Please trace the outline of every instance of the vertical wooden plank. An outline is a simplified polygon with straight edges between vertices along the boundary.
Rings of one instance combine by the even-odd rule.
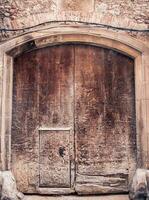
[[[101,193],[104,192],[121,192],[127,191],[128,181],[128,177],[135,167],[135,162],[136,154],[135,156],[136,142],[135,121],[134,72],[133,68],[134,66],[133,60],[121,54],[111,50],[95,47],[78,45],[75,49],[75,97],[76,101],[75,106],[75,113],[76,149],[77,175],[76,180],[78,185],[77,192],[87,193],[90,191],[85,187],[88,180],[87,176],[95,176],[99,177],[90,184],[93,192]],[[120,178],[116,185],[112,185],[114,178]],[[85,178],[78,178],[83,175]],[[109,181],[106,180],[109,176]],[[122,182],[121,180],[126,180]]]
[[[72,105],[73,101],[73,72],[74,60],[73,45],[62,45],[60,46],[56,46],[46,49],[41,49],[38,55],[39,74],[39,122],[40,127],[69,127],[73,126],[73,109]]]
[[[54,128],[56,133],[52,136],[50,144],[49,151],[53,151],[60,147],[54,145],[61,145],[57,142],[56,144],[57,139],[61,140],[61,142],[66,142],[66,146],[68,145],[65,136],[65,131],[61,131],[61,136],[59,136],[59,129],[63,130],[63,128],[70,128],[69,136],[70,138],[69,143],[70,152],[68,157],[67,155],[67,162],[70,162],[74,160],[74,152],[73,145],[74,132],[73,128],[74,124],[73,109],[73,103],[74,99],[73,92],[73,79],[74,57],[74,50],[73,45],[62,45],[60,46],[56,46],[45,49],[40,50],[38,57],[39,69],[39,125],[41,129],[45,128],[49,129]],[[50,158],[46,157],[47,163],[52,162],[56,164],[52,167],[47,165],[47,167],[50,171],[50,173],[54,174],[53,179],[48,181],[43,181],[49,179],[49,173],[44,172],[43,163],[41,160],[40,167],[40,180],[42,184],[46,187],[52,187],[52,185],[55,187],[63,187],[69,187],[72,185],[68,183],[71,182],[71,175],[69,171],[65,167],[66,163],[64,161],[64,167],[61,171],[61,177],[63,177],[63,183],[61,180],[58,170],[59,169],[57,156],[51,158],[56,160],[50,161]],[[49,132],[49,137],[47,134],[47,140],[49,140],[51,132]],[[41,138],[41,146],[43,146]],[[57,152],[54,153],[57,155]]]
[[[36,193],[40,182],[43,187],[52,187],[52,186],[61,188],[64,186],[70,187],[73,185],[74,169],[74,132],[73,103],[74,99],[73,92],[73,86],[74,50],[73,45],[64,45],[60,46],[50,47],[31,52],[25,53],[15,59],[14,63],[13,98],[12,125],[12,167],[20,190],[27,193]],[[57,139],[61,141],[64,145],[68,146],[68,137],[69,139],[69,150],[67,158],[67,163],[71,169],[66,170],[64,162],[64,170],[62,170],[63,174],[60,175],[64,177],[64,181],[56,184],[53,179],[46,181],[50,178],[44,169],[52,169],[48,164],[48,156],[41,159],[42,150],[46,140],[50,143],[49,151],[54,151],[55,147],[54,141]],[[46,129],[55,129],[55,134],[51,135],[51,132],[45,135],[41,134],[39,139],[39,130]],[[55,163],[54,169],[59,168],[57,160],[51,162]],[[63,130],[68,129],[70,130],[68,135],[64,130],[59,133],[59,129]],[[59,173],[55,172],[56,181],[59,177]],[[47,166],[42,165],[46,163],[47,160]],[[54,173],[54,171],[50,171],[50,173]],[[60,145],[60,142],[55,144]],[[56,159],[56,156],[51,159]]]
[[[26,192],[34,192],[36,187],[38,184],[38,153],[39,138],[37,129],[38,123],[38,80],[36,56],[36,51],[31,53],[25,53],[19,57],[15,58],[14,62],[13,85],[13,99],[12,122],[12,169],[15,175],[17,182],[18,187],[21,191]]]

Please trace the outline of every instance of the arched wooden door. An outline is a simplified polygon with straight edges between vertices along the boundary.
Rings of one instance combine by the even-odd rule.
[[[76,192],[81,194],[116,193],[128,191],[128,184],[131,176],[136,166],[136,142],[135,119],[134,68],[134,63],[132,59],[115,51],[105,48],[79,44],[66,44],[57,46],[48,47],[30,52],[26,52],[14,59],[13,86],[12,136],[12,169],[16,177],[18,188],[25,193],[32,193],[59,194]]]

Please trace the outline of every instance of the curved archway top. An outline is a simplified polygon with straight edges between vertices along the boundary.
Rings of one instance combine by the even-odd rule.
[[[107,30],[102,30],[94,27],[86,26],[82,26],[74,25],[76,26],[64,25],[56,25],[52,27],[48,26],[43,29],[35,31],[30,32],[9,40],[0,45],[0,88],[1,86],[0,95],[0,126],[1,160],[0,165],[3,170],[10,169],[11,167],[11,147],[8,145],[11,144],[11,119],[12,103],[13,61],[13,57],[25,51],[32,50],[37,48],[41,48],[47,46],[66,43],[70,42],[79,43],[84,43],[113,49],[134,58],[135,76],[135,93],[136,115],[136,124],[137,146],[137,155],[139,168],[149,168],[149,163],[147,157],[146,157],[149,153],[149,139],[148,135],[149,131],[149,124],[147,118],[149,115],[149,66],[148,57],[149,59],[149,46],[138,40],[130,36],[127,36],[121,33],[115,33],[111,31]]]
[[[0,45],[0,51],[4,53],[8,53],[12,56],[15,56],[24,51],[42,47],[52,45],[70,42],[79,43],[85,43],[93,45],[101,46],[119,51],[132,57],[136,58],[140,53],[149,52],[149,47],[142,42],[130,36],[127,36],[121,33],[117,33],[107,30],[103,30],[93,27],[85,26],[81,26],[75,25],[77,26],[64,25],[60,25],[57,27],[46,27],[37,31],[35,31],[28,33],[22,35],[12,39]]]

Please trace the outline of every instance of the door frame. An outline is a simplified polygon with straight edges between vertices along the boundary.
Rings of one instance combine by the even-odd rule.
[[[126,35],[107,30],[104,30],[94,27],[79,25],[59,25],[53,27],[51,26],[47,26],[39,30],[34,31],[30,32],[9,40],[5,42],[0,45],[0,113],[0,140],[1,150],[0,167],[3,171],[7,170],[11,170],[11,129],[12,107],[12,98],[13,76],[13,61],[14,57],[26,51],[30,51],[32,50],[54,45],[68,43],[79,43],[103,47],[114,50],[133,58],[135,65],[135,94],[136,116],[136,124],[137,146],[137,168],[149,168],[149,162],[148,158],[149,152],[149,124],[147,119],[149,118],[149,61],[148,63],[149,55],[149,46],[138,40]],[[53,193],[52,189],[44,189],[44,188],[38,191],[42,194],[43,193]],[[67,190],[61,193],[71,193]]]

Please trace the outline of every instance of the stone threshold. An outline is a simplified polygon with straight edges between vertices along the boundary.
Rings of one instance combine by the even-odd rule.
[[[77,196],[73,195],[67,196],[47,196],[31,195],[26,195],[24,199],[25,200],[129,200],[129,199],[128,195],[107,195],[101,196],[103,195],[98,196],[100,195],[94,196]]]

